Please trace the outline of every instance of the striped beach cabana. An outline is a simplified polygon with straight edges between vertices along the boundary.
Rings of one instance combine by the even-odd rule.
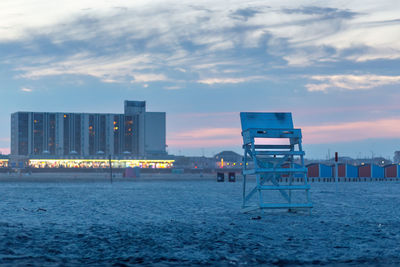
[[[304,174],[300,173],[294,173],[293,176],[295,178],[304,178]],[[293,164],[294,168],[301,168],[301,165],[300,165],[296,163]],[[284,173],[280,176],[283,178],[285,178],[289,177],[289,175]],[[284,168],[288,168],[291,166],[288,164],[283,164],[282,167]]]
[[[310,164],[306,166],[307,168],[307,173],[308,177],[321,178],[333,178],[334,176],[334,170],[333,166],[329,166],[324,164],[316,163],[314,164]]]
[[[400,178],[400,164],[392,164],[384,166],[385,176],[385,178]]]
[[[348,164],[338,164],[338,177],[343,178],[358,178],[358,168],[359,167]]]
[[[380,166],[372,164],[363,164],[365,165],[361,165],[358,167],[359,177],[362,178],[384,178],[384,168]]]

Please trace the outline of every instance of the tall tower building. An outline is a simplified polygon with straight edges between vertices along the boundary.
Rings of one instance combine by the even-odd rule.
[[[131,116],[137,118],[138,122],[138,129],[137,127],[136,132],[138,135],[138,155],[143,156],[145,155],[145,120],[146,106],[146,102],[144,101],[130,101],[126,100],[124,103],[124,110],[125,116]]]

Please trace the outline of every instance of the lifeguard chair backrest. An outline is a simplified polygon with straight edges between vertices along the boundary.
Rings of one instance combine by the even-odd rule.
[[[243,132],[249,129],[293,129],[292,113],[274,113],[272,112],[268,113],[246,112],[241,112],[240,114],[242,130]]]

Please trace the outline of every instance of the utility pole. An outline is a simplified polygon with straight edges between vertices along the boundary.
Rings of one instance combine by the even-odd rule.
[[[112,174],[113,176],[112,171],[112,157],[113,156],[109,155],[109,161],[110,175],[110,182],[113,183],[113,179]]]
[[[338,152],[335,152],[335,178],[336,194],[338,190]]]

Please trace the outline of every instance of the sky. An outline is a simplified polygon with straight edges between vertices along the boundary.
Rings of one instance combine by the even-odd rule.
[[[123,113],[123,100],[146,100],[148,111],[165,111],[167,115],[167,147],[169,154],[210,156],[224,150],[241,151],[239,112],[292,112],[295,127],[302,129],[306,158],[325,158],[337,151],[343,156],[360,157],[382,156],[392,158],[395,150],[400,150],[400,0],[313,1],[219,1],[160,1],[92,0],[69,1],[31,0],[1,0],[0,5],[0,126],[0,152],[9,154],[10,136],[10,113],[21,111]]]

